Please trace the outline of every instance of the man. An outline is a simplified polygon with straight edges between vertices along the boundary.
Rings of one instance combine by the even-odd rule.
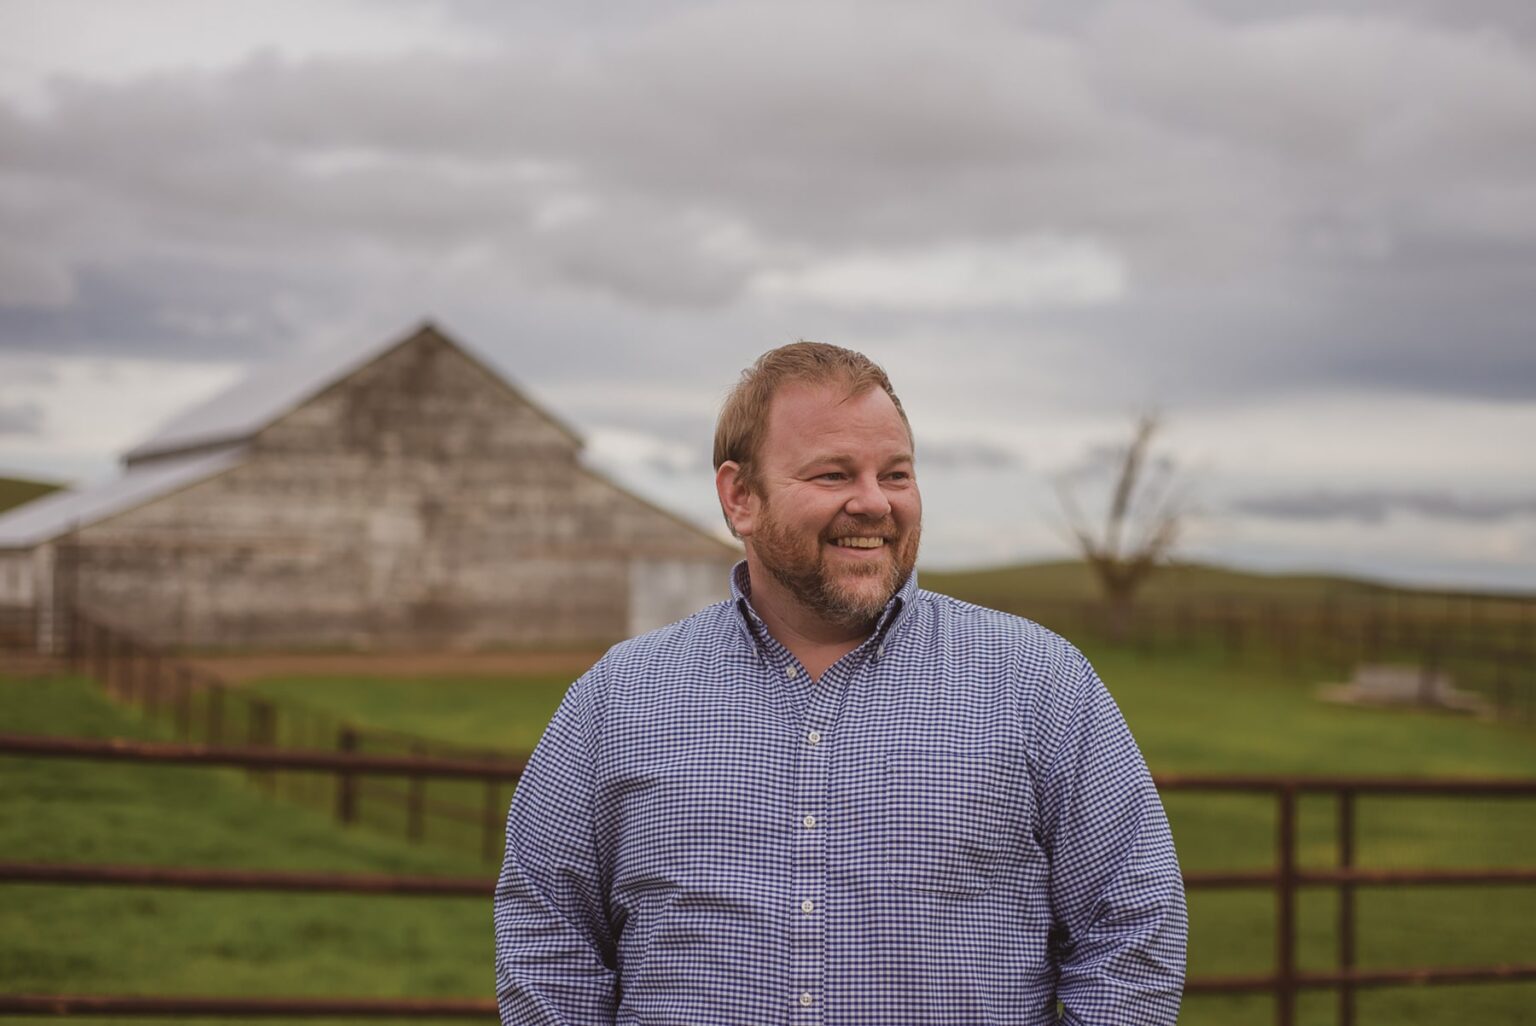
[[[868,1024],[1172,1024],[1182,991],[1186,923],[1182,884],[1165,817],[1143,761],[1114,704],[1081,654],[1057,636],[1027,621],[919,590],[913,573],[922,517],[910,425],[884,372],[858,353],[804,341],[764,354],[727,399],[715,435],[716,484],[723,512],[747,553],[732,575],[733,597],[684,621],[618,645],[570,689],[522,777],[509,814],[507,852],[495,900],[498,998],[504,1024]]]

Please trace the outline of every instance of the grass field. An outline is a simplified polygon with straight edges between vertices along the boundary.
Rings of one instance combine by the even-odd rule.
[[[489,911],[481,901],[391,898],[237,895],[7,886],[0,912],[0,975],[7,990],[489,995]],[[1089,652],[1123,708],[1155,771],[1497,775],[1536,776],[1536,732],[1526,728],[1416,713],[1331,707],[1313,701],[1308,687],[1261,667],[1230,668],[1216,652],[1141,657],[1127,651]],[[476,851],[444,851],[334,827],[322,813],[265,798],[235,773],[6,759],[0,793],[6,811],[0,837],[8,858],[184,864],[484,873]],[[251,685],[266,696],[335,711],[356,722],[471,744],[527,748],[568,684],[564,678],[447,680],[288,677]],[[1536,894],[1529,887],[1362,890],[1360,905],[1360,961],[1367,966],[1476,963],[1536,959]],[[1536,848],[1536,811],[1528,801],[1361,800],[1359,861],[1366,866],[1530,865]],[[1171,794],[1166,801],[1186,869],[1257,867],[1272,861],[1272,803],[1262,799]],[[1265,972],[1272,964],[1273,899],[1266,893],[1199,893],[1192,897],[1191,973]],[[1361,1023],[1530,1023],[1536,987],[1529,984],[1362,991],[1359,1001]],[[10,730],[128,736],[149,730],[80,682],[3,685],[0,714]],[[1328,968],[1333,955],[1331,894],[1308,892],[1300,905],[1303,968]],[[1188,999],[1182,1022],[1208,1026],[1270,1021],[1269,999]],[[1303,861],[1325,865],[1333,859],[1331,803],[1304,801],[1299,832]],[[1332,1023],[1333,997],[1319,993],[1303,1000],[1301,1023]]]
[[[489,906],[484,900],[5,885],[0,905],[0,977],[7,992],[396,996],[490,996],[493,992]],[[0,847],[6,859],[22,860],[478,875],[487,872],[474,854],[416,848],[363,831],[338,829],[324,814],[266,798],[236,771],[6,758],[0,764]],[[158,733],[107,702],[85,681],[0,682],[0,718],[7,731],[152,738]]]
[[[1536,731],[1424,713],[1335,707],[1315,702],[1308,689],[1276,670],[1234,669],[1215,651],[1149,659],[1122,650],[1104,649],[1090,653],[1120,703],[1155,771],[1536,776]],[[567,681],[539,677],[510,682],[285,678],[261,682],[255,689],[273,698],[316,704],[368,724],[474,743],[524,748],[557,704]],[[1511,961],[1536,948],[1536,895],[1529,888],[1362,891],[1360,964],[1374,967]],[[1381,799],[1360,800],[1358,856],[1363,865],[1528,865],[1536,848],[1536,811],[1530,803]],[[1189,869],[1250,868],[1271,864],[1274,803],[1265,799],[1174,794],[1166,800],[1184,864]],[[1256,972],[1272,965],[1273,902],[1268,894],[1204,893],[1193,896],[1192,973]],[[1467,1015],[1470,1022],[1525,1022],[1523,1008],[1536,1001],[1536,985],[1517,985],[1365,992],[1360,995],[1361,1022],[1441,1022]],[[1306,893],[1300,907],[1304,968],[1329,968],[1334,957],[1332,894]],[[1335,857],[1332,802],[1321,798],[1302,801],[1300,856],[1308,863],[1327,865]],[[1193,1023],[1266,1022],[1268,999],[1193,999],[1182,1021]],[[1332,999],[1308,997],[1306,1022],[1331,1022]]]
[[[1315,604],[1330,598],[1393,597],[1407,602],[1422,601],[1427,609],[1444,604],[1444,594],[1348,577],[1319,574],[1265,574],[1195,563],[1179,563],[1162,568],[1148,578],[1137,599],[1153,605],[1188,600],[1235,597],[1250,602],[1276,601]],[[1088,566],[1080,561],[1058,561],[951,571],[922,570],[920,576],[923,587],[999,609],[1030,600],[1071,601],[1098,599],[1099,589]],[[1483,602],[1496,604],[1499,596],[1480,596]],[[1504,596],[1517,603],[1522,596]]]
[[[1476,596],[1401,587],[1351,578],[1311,574],[1259,574],[1200,564],[1175,564],[1161,569],[1148,579],[1136,599],[1137,620],[1164,621],[1180,610],[1197,609],[1206,612],[1263,619],[1270,614],[1317,615],[1324,610],[1348,624],[1373,619],[1419,624],[1441,635],[1503,643],[1525,643],[1527,652],[1536,617],[1536,594],[1485,594]],[[1098,601],[1099,589],[1088,567],[1080,562],[1052,562],[948,572],[927,571],[920,574],[922,586],[987,606],[1034,617]]]

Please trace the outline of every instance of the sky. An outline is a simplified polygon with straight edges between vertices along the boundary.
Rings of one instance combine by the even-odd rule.
[[[114,476],[117,457],[168,419],[253,371],[336,348],[388,343],[429,318],[582,433],[591,465],[705,526],[720,524],[708,462],[713,420],[724,391],[761,351],[803,337],[859,349],[887,368],[912,418],[925,503],[924,566],[944,568],[1063,557],[1070,552],[1062,488],[1092,515],[1136,417],[1158,412],[1157,453],[1186,509],[1176,556],[1263,570],[1341,572],[1438,587],[1536,590],[1536,8],[1526,0],[1109,0],[720,2],[584,0],[546,6],[470,0],[0,0],[0,473],[84,484]]]

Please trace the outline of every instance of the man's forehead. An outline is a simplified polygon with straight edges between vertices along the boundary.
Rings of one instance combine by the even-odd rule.
[[[867,436],[885,434],[909,452],[911,443],[909,431],[898,409],[884,390],[874,387],[853,391],[845,381],[826,382],[792,382],[779,389],[769,407],[765,441],[769,446],[807,444],[817,447],[816,439],[846,432],[862,432]],[[845,451],[843,447],[835,446],[827,450],[829,455]]]
[[[821,418],[838,421],[868,418],[872,414],[879,416],[888,413],[899,422],[900,414],[884,390],[873,386],[856,389],[847,382],[834,380],[829,382],[799,381],[787,382],[777,390],[769,407],[769,422],[789,416]]]

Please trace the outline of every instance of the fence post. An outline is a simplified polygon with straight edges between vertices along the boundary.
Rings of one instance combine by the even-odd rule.
[[[117,659],[117,683],[114,697],[121,701],[131,704],[133,696],[135,672],[130,644],[124,637],[118,637],[114,646]]]
[[[80,673],[84,667],[83,617],[75,606],[70,605],[68,618],[69,624],[66,645],[67,664],[71,673],[76,674]]]
[[[1296,792],[1294,783],[1286,782],[1281,785],[1278,794],[1277,855],[1277,965],[1276,1026],[1294,1026],[1296,984],[1295,979],[1295,891],[1296,885],[1295,844]]]
[[[425,802],[424,787],[425,783],[424,778],[417,773],[413,773],[408,780],[407,835],[409,840],[418,844],[424,839],[424,806]],[[419,757],[425,754],[421,743],[411,745],[412,754]]]
[[[343,824],[350,824],[355,821],[357,810],[356,776],[350,772],[342,771],[337,776],[336,811],[337,821]],[[356,731],[349,726],[342,726],[338,731],[337,746],[342,753],[356,752],[358,739]]]
[[[92,622],[90,629],[91,658],[95,665],[95,676],[99,684],[105,692],[110,693],[110,661],[106,643],[104,639],[105,629],[98,623]]]
[[[191,696],[190,671],[183,665],[178,664],[175,671],[176,686],[175,713],[175,728],[177,738],[184,741],[189,738],[191,727]]]
[[[1352,882],[1344,881],[1340,883],[1338,898],[1338,967],[1342,973],[1349,973],[1355,967],[1355,888]],[[1355,861],[1354,792],[1346,787],[1338,791],[1337,816],[1338,867],[1345,870],[1353,869]],[[1353,1026],[1355,1015],[1354,987],[1349,981],[1340,983],[1338,998],[1338,1014],[1340,1026]]]
[[[158,651],[146,652],[146,675],[145,686],[142,690],[141,706],[146,715],[153,717],[159,714],[162,699],[161,690],[162,660]]]
[[[223,720],[224,690],[222,686],[215,684],[208,688],[207,720],[206,727],[206,740],[209,745],[219,745],[223,738]]]

